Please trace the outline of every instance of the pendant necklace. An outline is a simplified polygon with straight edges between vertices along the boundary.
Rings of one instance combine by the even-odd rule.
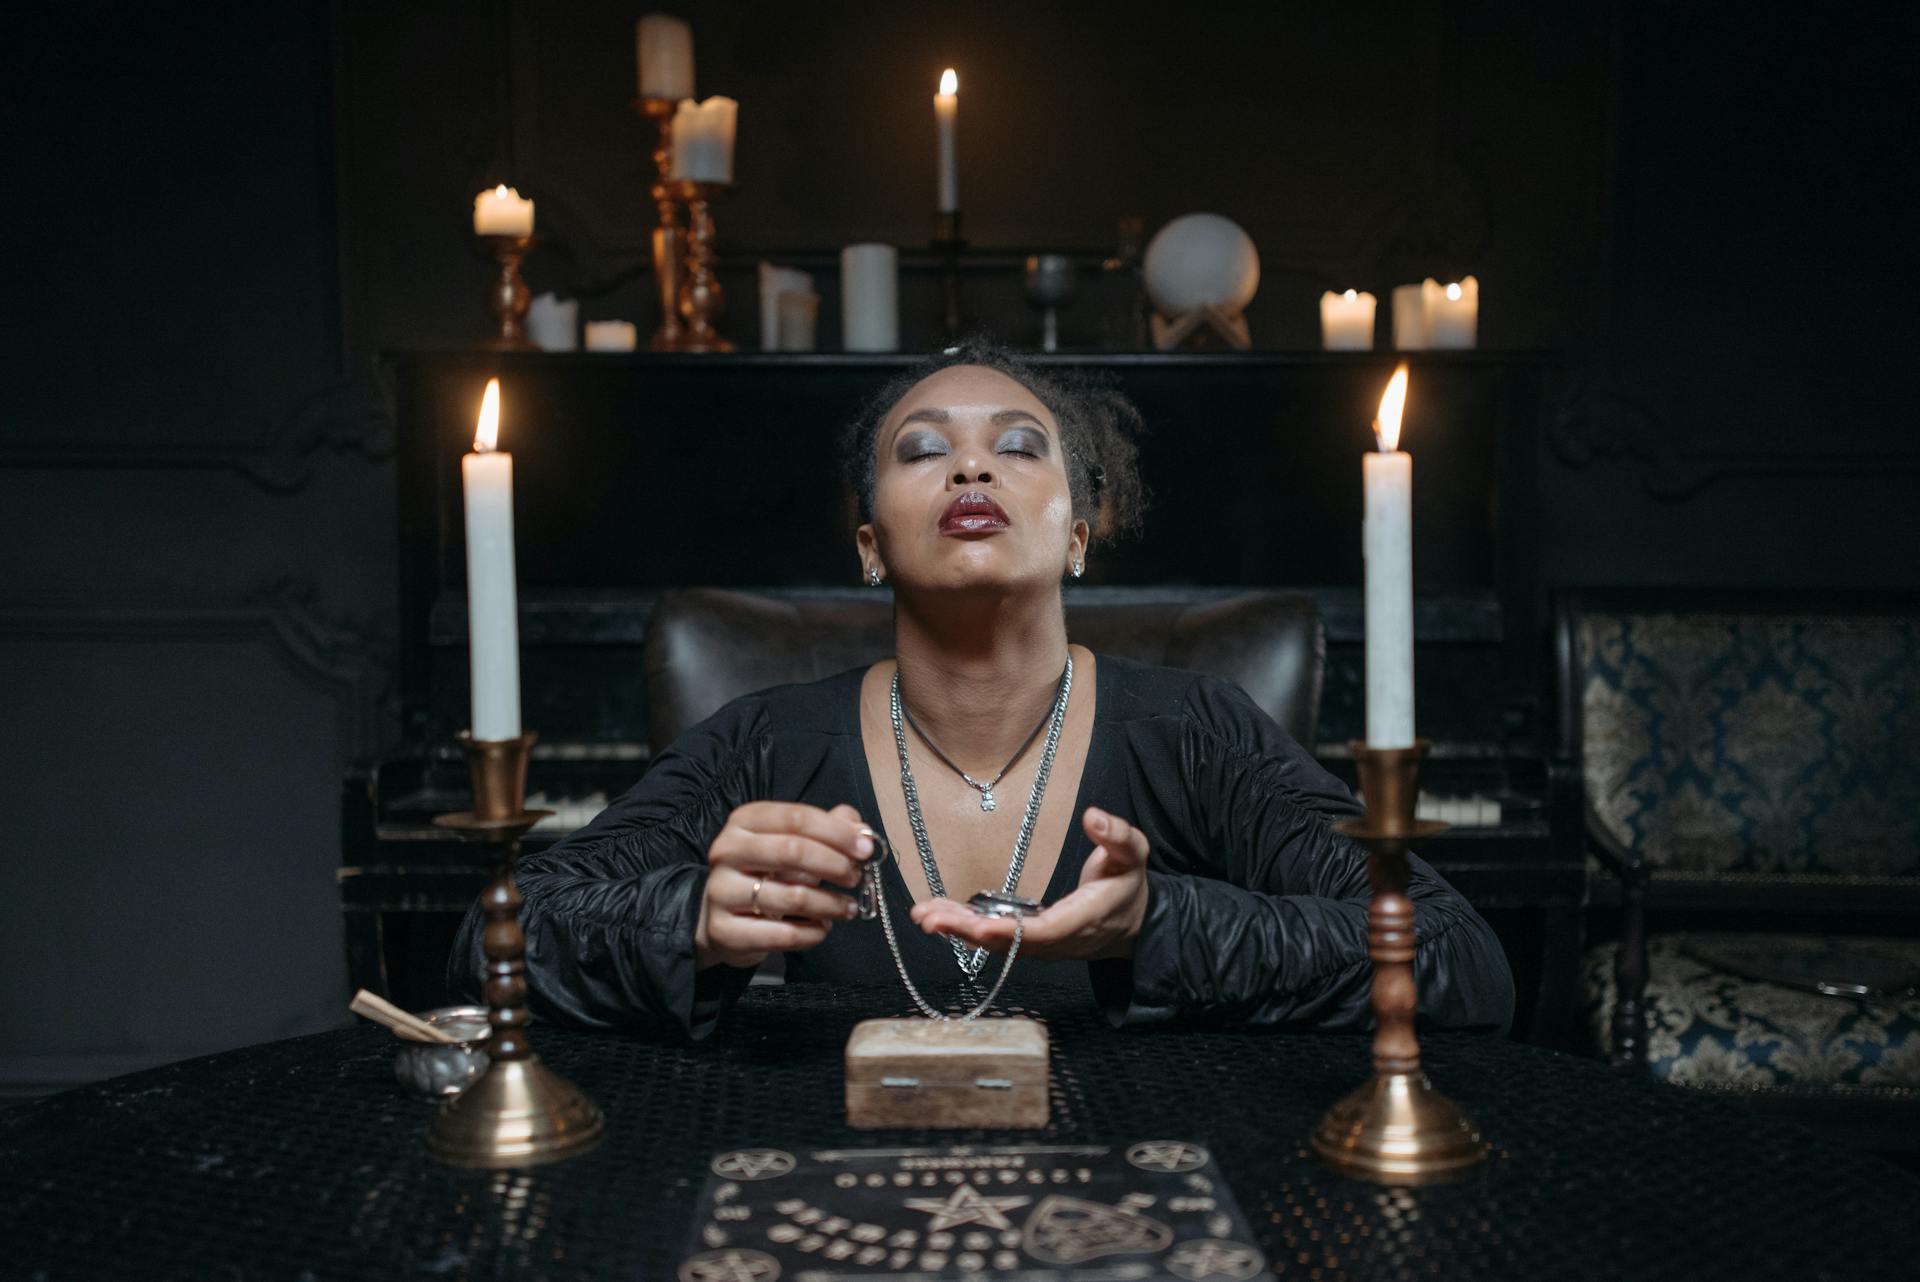
[[[1053,712],[1044,713],[1026,738],[990,781],[982,784],[954,762],[925,731],[902,704],[900,709],[907,723],[939,759],[957,774],[970,786],[981,794],[980,807],[983,812],[993,812],[998,808],[993,789],[1010,768],[1016,763],[1048,724]]]
[[[1073,662],[1069,653],[1059,686],[1057,698],[1046,723],[1047,731],[1042,754],[1015,843],[1001,895],[1011,897],[1017,889],[1063,727],[1072,684]],[[934,896],[945,897],[947,893],[932,852],[909,760],[898,669],[891,682],[890,701],[891,720],[900,764],[902,786],[910,824],[929,890]],[[947,937],[961,972],[969,981],[977,978],[989,953],[984,947],[969,949],[962,940]],[[893,955],[898,966],[901,959],[896,945]],[[992,809],[988,798],[983,798],[983,809]],[[889,943],[893,942],[889,925]]]

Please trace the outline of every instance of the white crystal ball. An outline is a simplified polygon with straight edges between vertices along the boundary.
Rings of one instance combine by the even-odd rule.
[[[1230,315],[1240,313],[1255,295],[1259,281],[1259,259],[1253,240],[1239,225],[1224,216],[1208,213],[1192,213],[1173,219],[1158,232],[1147,247],[1143,263],[1144,286],[1157,311],[1164,316],[1177,316],[1209,303]]]

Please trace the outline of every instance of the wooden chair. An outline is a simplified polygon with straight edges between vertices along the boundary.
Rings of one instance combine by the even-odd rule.
[[[1914,1147],[1920,1139],[1920,995],[1897,991],[1920,976],[1920,598],[1608,590],[1565,593],[1555,609],[1564,771],[1577,796],[1559,812],[1583,815],[1589,853],[1616,879],[1619,926],[1619,938],[1587,954],[1588,999],[1593,1033],[1616,1066],[1741,1098],[1872,1147]],[[1865,980],[1878,994],[1830,995],[1802,986],[1823,975],[1832,987]]]

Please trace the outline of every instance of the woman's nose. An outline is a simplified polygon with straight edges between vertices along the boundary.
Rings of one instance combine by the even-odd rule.
[[[983,460],[962,456],[952,478],[954,486],[965,486],[969,484],[992,484],[993,476]]]

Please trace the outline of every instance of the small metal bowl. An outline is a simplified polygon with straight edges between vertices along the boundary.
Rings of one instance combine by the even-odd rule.
[[[394,1064],[395,1078],[411,1093],[422,1098],[444,1098],[458,1095],[485,1074],[490,1062],[485,1048],[490,1031],[486,1006],[456,1006],[421,1012],[421,1018],[462,1040],[450,1044],[414,1042],[403,1037]]]

